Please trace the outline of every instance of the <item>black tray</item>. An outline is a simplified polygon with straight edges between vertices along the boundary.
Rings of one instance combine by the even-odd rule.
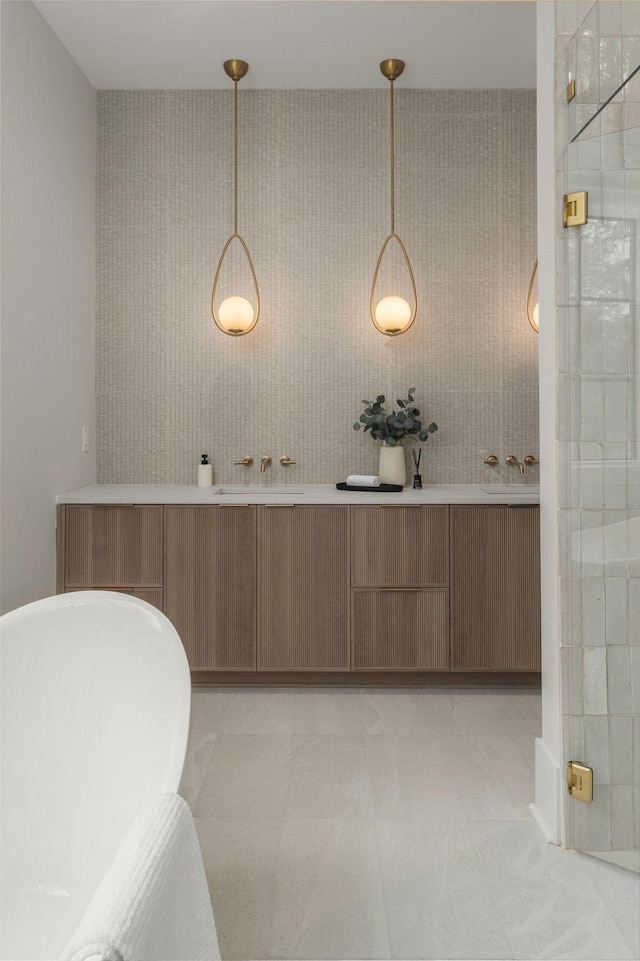
[[[336,489],[343,491],[357,491],[373,493],[378,493],[382,492],[387,493],[397,493],[403,490],[403,485],[387,484],[381,483],[378,487],[352,486],[348,485],[344,482],[336,483]]]

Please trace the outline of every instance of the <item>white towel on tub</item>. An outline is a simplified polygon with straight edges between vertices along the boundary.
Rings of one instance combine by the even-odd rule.
[[[188,804],[177,794],[163,794],[150,801],[138,815],[122,844],[111,867],[101,882],[84,916],[64,952],[61,961],[219,961],[220,955],[203,862],[193,819]]]

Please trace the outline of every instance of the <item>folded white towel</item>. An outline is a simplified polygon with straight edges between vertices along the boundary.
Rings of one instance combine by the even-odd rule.
[[[111,867],[101,882],[84,916],[62,956],[62,961],[219,961],[220,955],[203,862],[192,816],[187,803],[176,794],[164,794],[155,798],[142,809],[124,840]]]
[[[349,475],[346,480],[347,486],[373,487],[372,488],[380,486],[380,480],[378,476],[372,475]]]

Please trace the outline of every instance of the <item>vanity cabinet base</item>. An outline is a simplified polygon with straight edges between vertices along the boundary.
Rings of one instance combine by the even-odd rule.
[[[318,687],[395,687],[399,688],[434,687],[472,688],[505,687],[541,688],[541,672],[456,672],[377,670],[373,671],[340,671],[332,672],[288,671],[266,672],[192,671],[192,683],[193,687],[216,686],[264,686],[299,687],[303,686]]]

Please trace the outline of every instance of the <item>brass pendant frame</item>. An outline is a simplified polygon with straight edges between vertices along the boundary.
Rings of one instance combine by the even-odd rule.
[[[370,298],[370,311],[371,319],[374,325],[379,332],[386,336],[398,336],[406,331],[413,325],[417,312],[417,291],[412,267],[405,247],[400,237],[393,230],[387,237],[381,249],[375,268]],[[375,314],[376,300],[376,288],[380,267],[387,247],[392,240],[396,241],[401,250],[407,266],[413,295],[413,302],[410,320],[408,324],[400,330],[390,331],[383,328],[378,324]]]
[[[216,269],[212,291],[211,302],[211,309],[213,318],[216,325],[222,332],[230,336],[236,337],[245,335],[255,328],[260,316],[260,297],[256,274],[250,253],[246,243],[239,233],[235,232],[230,235],[225,244]],[[254,313],[255,315],[252,324],[244,330],[240,331],[231,331],[221,325],[217,312],[215,300],[220,273],[225,256],[230,246],[234,240],[238,240],[242,246],[250,268],[256,299],[256,303]]]
[[[223,68],[234,84],[234,222],[233,231],[226,241],[216,268],[211,298],[211,310],[213,319],[219,330],[226,335],[235,337],[244,336],[254,329],[260,317],[260,297],[256,273],[248,247],[238,230],[238,82],[247,74],[249,67],[247,62],[235,58],[224,62]],[[243,248],[250,269],[256,300],[254,311],[254,319],[250,326],[243,330],[235,331],[230,330],[221,324],[216,305],[216,294],[220,275],[224,259],[230,246],[234,240],[238,240]]]
[[[528,290],[526,308],[528,321],[532,329],[539,334],[539,327],[536,327],[533,318],[533,309],[532,296],[533,288],[538,268],[538,258],[536,258],[532,272]]]
[[[418,305],[416,284],[410,260],[405,245],[395,230],[395,142],[394,119],[394,82],[404,72],[405,62],[394,57],[381,62],[379,66],[384,77],[389,81],[390,91],[390,198],[391,224],[391,231],[382,245],[375,268],[371,290],[370,301],[370,314],[373,325],[383,335],[393,337],[401,335],[411,328],[416,318]],[[413,295],[413,302],[409,324],[399,330],[389,331],[381,327],[376,320],[375,311],[376,288],[380,267],[387,247],[392,240],[396,241],[400,248],[407,266]]]

